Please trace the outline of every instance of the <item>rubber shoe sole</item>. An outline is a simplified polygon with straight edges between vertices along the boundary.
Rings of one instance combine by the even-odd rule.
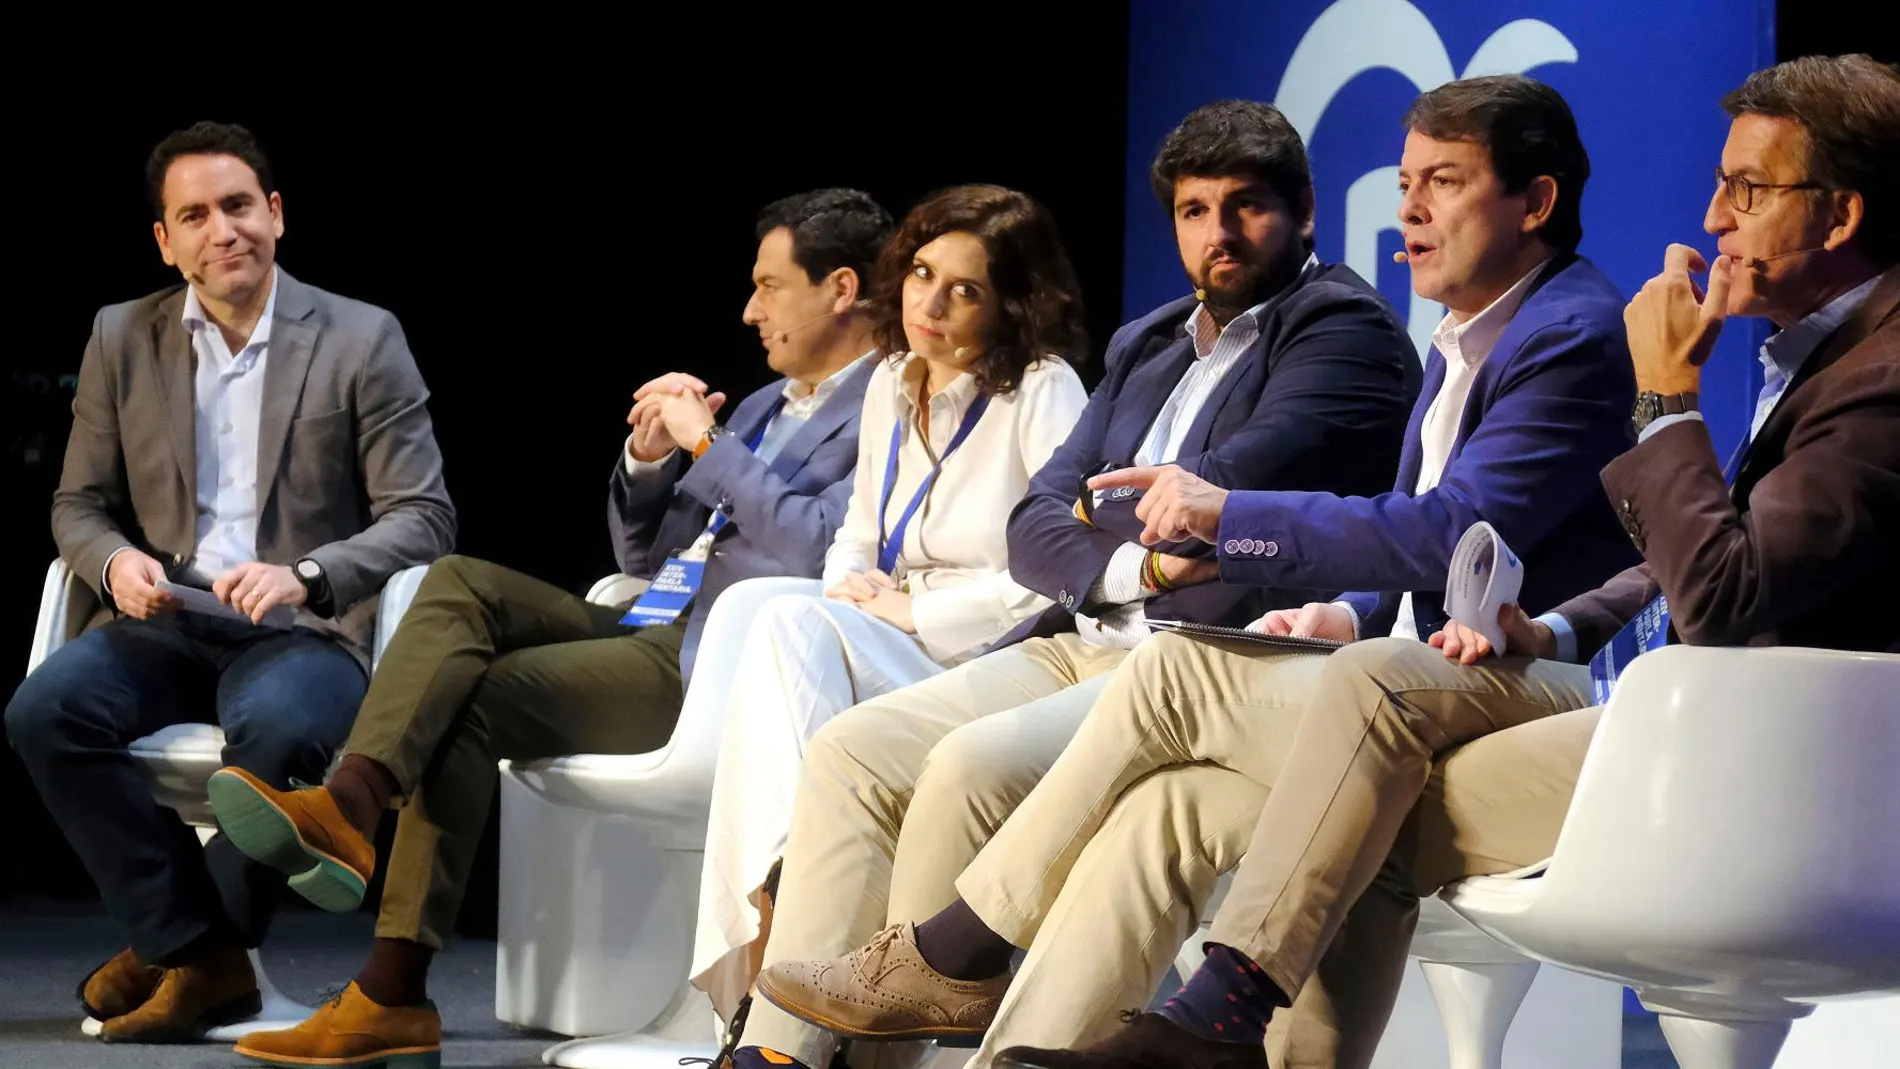
[[[360,906],[366,891],[366,880],[343,861],[307,844],[297,832],[294,820],[243,777],[222,768],[211,776],[206,787],[221,830],[238,849],[252,859],[288,876],[288,885],[307,900],[328,912],[350,912]]]

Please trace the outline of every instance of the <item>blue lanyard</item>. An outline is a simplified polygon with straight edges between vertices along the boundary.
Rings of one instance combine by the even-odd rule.
[[[747,440],[746,444],[749,451],[756,454],[771,424],[778,416],[786,404],[786,399],[782,396],[775,400],[757,429]],[[715,509],[706,534],[716,536],[730,520],[723,510]]]
[[[878,570],[894,577],[894,567],[900,552],[908,525],[920,507],[947,459],[956,451],[976,426],[987,407],[989,395],[980,393],[969,407],[958,429],[933,467],[923,480],[894,527],[886,534],[885,519],[895,486],[903,428],[901,417],[893,426],[889,456],[879,506],[879,534]]]

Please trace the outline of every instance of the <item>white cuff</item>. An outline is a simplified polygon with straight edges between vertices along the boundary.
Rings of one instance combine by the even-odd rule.
[[[621,452],[627,475],[634,476],[654,472],[666,464],[677,450],[670,451],[656,461],[643,461],[635,458],[632,452],[632,436],[630,435]]]
[[[1116,549],[1103,573],[1091,587],[1088,596],[1089,603],[1097,605],[1122,605],[1147,599],[1155,593],[1144,588],[1141,582],[1142,570],[1148,550],[1133,543],[1124,543]]]
[[[1534,622],[1542,623],[1550,628],[1555,639],[1557,648],[1555,660],[1571,663],[1578,663],[1578,640],[1574,630],[1566,618],[1555,612],[1549,612],[1536,617]]]
[[[1349,601],[1340,600],[1331,603],[1342,608],[1348,613],[1352,626],[1353,640],[1358,641],[1360,634],[1361,621],[1356,609]]]
[[[1648,439],[1663,428],[1675,423],[1691,420],[1702,421],[1704,417],[1699,411],[1689,411],[1661,416],[1650,423],[1639,433],[1639,443]]]

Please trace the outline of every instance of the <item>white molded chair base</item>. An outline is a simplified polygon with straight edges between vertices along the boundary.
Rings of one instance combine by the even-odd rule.
[[[548,803],[512,769],[502,773],[501,840],[505,864],[500,877],[495,1015],[506,1023],[573,1036],[603,1036],[638,1031],[663,1042],[716,1042],[718,1026],[709,998],[682,983],[689,964],[703,851],[662,849],[643,824],[630,817]]]
[[[1787,1019],[1734,1021],[1699,1018],[1662,1014],[1659,1018],[1660,1027],[1681,1069],[1771,1069],[1790,1030],[1791,1021]]]

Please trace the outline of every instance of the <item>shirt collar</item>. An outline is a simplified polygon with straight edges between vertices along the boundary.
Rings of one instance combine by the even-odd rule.
[[[1879,282],[1882,275],[1876,274],[1855,288],[1844,293],[1791,326],[1770,336],[1761,346],[1759,357],[1766,371],[1772,374],[1778,368],[1784,377],[1792,378],[1821,344],[1851,318]]]
[[[268,344],[274,318],[275,302],[279,291],[277,270],[273,264],[269,293],[264,310],[250,337],[241,350]],[[188,331],[195,332],[207,326],[209,322],[194,287],[188,285],[181,315],[181,321]]]
[[[1552,257],[1539,263],[1475,316],[1461,323],[1448,313],[1433,332],[1433,343],[1447,360],[1455,357],[1473,369],[1484,361],[1523,302],[1532,283],[1551,261]]]
[[[899,394],[902,404],[914,413],[917,408],[917,395],[927,373],[927,362],[914,353],[904,353],[900,359],[898,366]],[[975,376],[965,370],[943,390],[933,396],[931,400],[942,397],[958,411],[965,409],[973,400],[978,391]]]
[[[1220,331],[1214,332],[1213,337],[1217,340],[1227,330],[1241,324],[1240,330],[1257,330],[1259,317],[1267,307],[1286,295],[1297,283],[1298,277],[1318,263],[1316,255],[1309,253],[1294,281],[1263,301],[1243,312]],[[1200,333],[1204,319],[1208,316],[1205,303],[1199,303],[1183,324],[1183,331],[1194,342],[1196,359],[1204,359],[1210,355],[1213,347],[1211,341],[1203,352]]]
[[[798,379],[788,379],[782,391],[782,396],[788,403],[804,400],[812,407],[817,407],[838,390],[845,379],[854,371],[878,354],[874,348],[832,373],[814,387]]]

